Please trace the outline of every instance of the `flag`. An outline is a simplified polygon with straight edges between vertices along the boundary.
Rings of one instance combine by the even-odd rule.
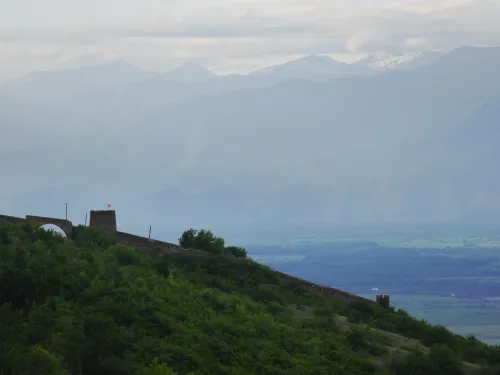
[[[109,210],[111,207],[111,205],[109,204],[107,206]]]

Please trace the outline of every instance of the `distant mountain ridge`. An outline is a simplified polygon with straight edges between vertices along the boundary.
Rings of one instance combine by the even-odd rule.
[[[123,60],[117,60],[102,64],[89,66],[77,69],[71,69],[60,71],[45,71],[32,73],[18,79],[13,80],[3,85],[0,85],[0,93],[16,97],[27,98],[44,98],[44,99],[74,95],[87,91],[107,89],[121,89],[134,82],[137,82],[151,77],[154,73],[142,71],[131,64]]]
[[[102,90],[122,90],[131,85],[146,80],[169,81],[193,84],[202,84],[216,80],[231,81],[230,89],[238,89],[263,85],[262,79],[270,80],[271,84],[290,79],[300,79],[325,80],[353,76],[365,76],[375,74],[396,68],[415,68],[432,62],[445,53],[435,51],[425,52],[420,55],[395,56],[387,52],[383,51],[377,54],[349,64],[337,61],[327,55],[310,55],[278,65],[257,70],[246,75],[238,75],[220,76],[195,63],[186,63],[165,73],[156,73],[144,71],[123,60],[116,60],[98,65],[87,66],[82,68],[57,71],[49,71],[35,72],[0,85],[0,94],[23,98],[55,98],[78,94],[89,91]]]
[[[391,68],[376,74],[318,78],[324,73],[346,65],[321,56],[308,58],[276,68],[285,76],[291,71],[300,71],[302,78],[269,79],[268,74],[216,76],[197,66],[185,66],[180,72],[199,72],[200,81],[188,81],[154,74],[126,85],[120,90],[97,88],[85,94],[61,96],[57,99],[27,100],[0,95],[0,122],[2,130],[0,159],[6,183],[2,187],[0,203],[15,210],[30,193],[45,186],[98,186],[120,204],[124,219],[145,226],[149,217],[169,227],[193,222],[201,228],[206,224],[229,225],[271,225],[275,223],[346,223],[451,221],[484,216],[495,218],[500,212],[500,173],[495,166],[500,146],[496,132],[499,126],[500,48],[463,47],[447,53],[426,54],[427,63],[420,65],[415,58],[404,64],[415,64],[415,69]],[[58,205],[53,195],[47,195],[46,205]],[[316,62],[321,75],[308,75]],[[41,169],[35,166],[44,161],[52,167]],[[74,199],[83,200],[79,191]]]
[[[315,78],[344,76],[357,72],[349,64],[337,61],[327,55],[309,55],[283,64],[264,68],[251,73],[250,76],[266,76],[284,79],[297,78]]]

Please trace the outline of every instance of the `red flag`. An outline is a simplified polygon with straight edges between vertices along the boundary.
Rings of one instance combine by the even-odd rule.
[[[109,204],[107,205],[108,209],[111,208],[111,205]]]

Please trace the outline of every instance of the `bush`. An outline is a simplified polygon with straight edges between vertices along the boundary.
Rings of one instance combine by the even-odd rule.
[[[348,307],[351,309],[359,311],[363,316],[372,317],[376,316],[376,311],[374,306],[366,302],[362,301],[353,301],[349,303]]]
[[[79,247],[92,247],[106,249],[111,246],[117,243],[116,237],[111,234],[105,232],[102,228],[94,227],[86,227],[81,225],[73,228],[72,238],[75,245]]]
[[[429,355],[418,352],[410,353],[405,360],[397,364],[394,370],[397,375],[460,375],[464,374],[462,363],[460,361],[455,355],[453,351],[443,345],[436,345],[431,348]]]
[[[330,304],[326,304],[322,306],[318,306],[314,308],[314,314],[317,316],[332,316],[335,314],[336,310],[334,306]]]
[[[237,258],[245,258],[247,257],[247,253],[245,249],[240,247],[231,246],[224,248],[224,252]]]
[[[348,322],[356,324],[361,322],[362,320],[362,314],[357,310],[353,310],[347,315]]]
[[[280,304],[274,301],[272,302],[267,303],[268,312],[274,315],[275,315],[284,311],[284,307]]]
[[[192,249],[203,250],[215,254],[222,254],[224,249],[224,240],[220,237],[215,236],[211,231],[203,229],[199,231],[191,228],[183,233],[179,239],[180,246],[186,249]]]
[[[366,345],[366,339],[362,331],[356,328],[353,328],[347,335],[347,341],[351,347],[355,350],[358,350],[365,347]]]
[[[379,357],[384,355],[388,353],[388,348],[382,345],[372,343],[368,345],[368,349],[370,354]]]
[[[439,370],[441,375],[459,375],[464,373],[462,364],[453,351],[449,348],[443,345],[438,344],[432,347],[429,353],[429,358],[432,363],[436,369],[436,371]]]
[[[247,258],[247,253],[245,248],[233,246],[225,247],[225,242],[223,238],[215,236],[211,231],[203,229],[199,231],[191,228],[183,232],[179,239],[179,243],[182,248],[189,249],[203,250],[211,253],[220,255],[224,254],[233,256],[237,258]]]
[[[481,370],[477,375],[500,375],[500,365],[495,365],[495,366]]]
[[[427,356],[420,352],[413,352],[408,355],[405,360],[400,362],[396,363],[393,369],[394,373],[398,375],[439,375],[435,373],[435,368]]]
[[[446,327],[439,325],[435,326],[430,326],[426,328],[423,332],[422,339],[422,343],[426,346],[431,346],[437,344],[443,344],[450,347],[454,350],[456,349],[456,343],[454,339],[454,336]]]

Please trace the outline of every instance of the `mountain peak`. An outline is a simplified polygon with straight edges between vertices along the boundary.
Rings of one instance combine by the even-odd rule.
[[[277,74],[283,76],[297,77],[313,75],[314,76],[331,74],[337,72],[339,68],[348,65],[337,61],[327,55],[322,55],[312,54],[314,55],[309,55],[293,60],[287,62],[283,64],[264,68],[253,73],[253,74],[264,75]]]
[[[359,65],[363,65],[371,68],[376,70],[381,69],[394,68],[401,64],[409,62],[415,59],[419,55],[395,55],[387,51],[383,50],[376,53],[360,60],[353,64]]]
[[[307,61],[326,62],[338,62],[328,55],[311,54],[295,60],[293,61]]]
[[[197,82],[209,80],[217,77],[217,75],[201,65],[193,62],[189,62],[171,70],[163,75],[164,78],[171,80],[187,82]]]

